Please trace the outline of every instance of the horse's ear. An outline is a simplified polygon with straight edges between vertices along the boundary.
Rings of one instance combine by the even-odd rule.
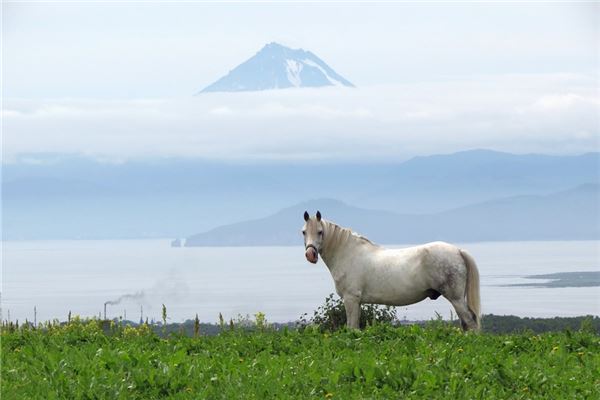
[[[304,216],[304,220],[307,221],[308,221],[309,217],[309,215],[307,211],[305,211]]]
[[[316,215],[317,221],[321,221],[321,215],[320,211],[317,211]]]

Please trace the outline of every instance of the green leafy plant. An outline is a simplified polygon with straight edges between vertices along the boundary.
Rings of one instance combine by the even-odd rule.
[[[266,319],[266,315],[263,312],[259,312],[255,314],[255,322],[254,320],[255,325],[258,330],[263,331],[268,327],[268,324]]]
[[[110,331],[104,331],[100,319],[85,320],[73,315],[71,323],[47,322],[34,329],[27,324],[3,323],[0,328],[0,350],[2,355],[0,395],[1,399],[95,399],[99,398],[132,399],[156,399],[163,398],[194,399],[331,398],[335,399],[390,398],[428,399],[437,398],[464,399],[595,399],[600,389],[600,336],[588,329],[561,332],[464,335],[459,328],[448,324],[392,326],[388,324],[374,324],[361,331],[341,329],[334,332],[321,332],[317,329],[292,330],[258,329],[238,329],[201,337],[174,335],[159,337],[162,326],[153,331],[148,325],[122,326],[115,324]]]
[[[165,304],[162,304],[162,312],[161,312],[163,327],[163,336],[165,336],[167,331],[167,310]]]
[[[198,337],[200,333],[200,324],[198,314],[196,314],[194,321],[194,337]]]

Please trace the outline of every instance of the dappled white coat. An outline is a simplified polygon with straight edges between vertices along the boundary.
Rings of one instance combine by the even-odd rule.
[[[322,220],[323,233],[319,251],[333,278],[337,292],[343,299],[347,310],[349,327],[357,327],[361,303],[383,304],[396,306],[412,304],[421,301],[427,297],[436,298],[441,294],[453,304],[465,329],[478,329],[480,324],[479,275],[475,262],[467,252],[445,242],[435,242],[403,249],[386,249],[351,231],[328,221]]]

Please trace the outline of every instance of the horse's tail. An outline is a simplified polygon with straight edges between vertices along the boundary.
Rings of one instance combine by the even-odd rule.
[[[468,308],[474,315],[478,331],[481,327],[481,314],[480,291],[480,285],[479,272],[475,261],[471,255],[466,251],[460,248],[460,253],[465,263],[467,270],[467,282],[465,292]]]

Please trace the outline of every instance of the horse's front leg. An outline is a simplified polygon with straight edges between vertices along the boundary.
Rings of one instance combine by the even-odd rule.
[[[343,300],[346,311],[347,321],[347,325],[349,328],[358,329],[360,328],[359,324],[360,318],[360,311],[361,311],[359,298],[352,296],[344,296]]]

